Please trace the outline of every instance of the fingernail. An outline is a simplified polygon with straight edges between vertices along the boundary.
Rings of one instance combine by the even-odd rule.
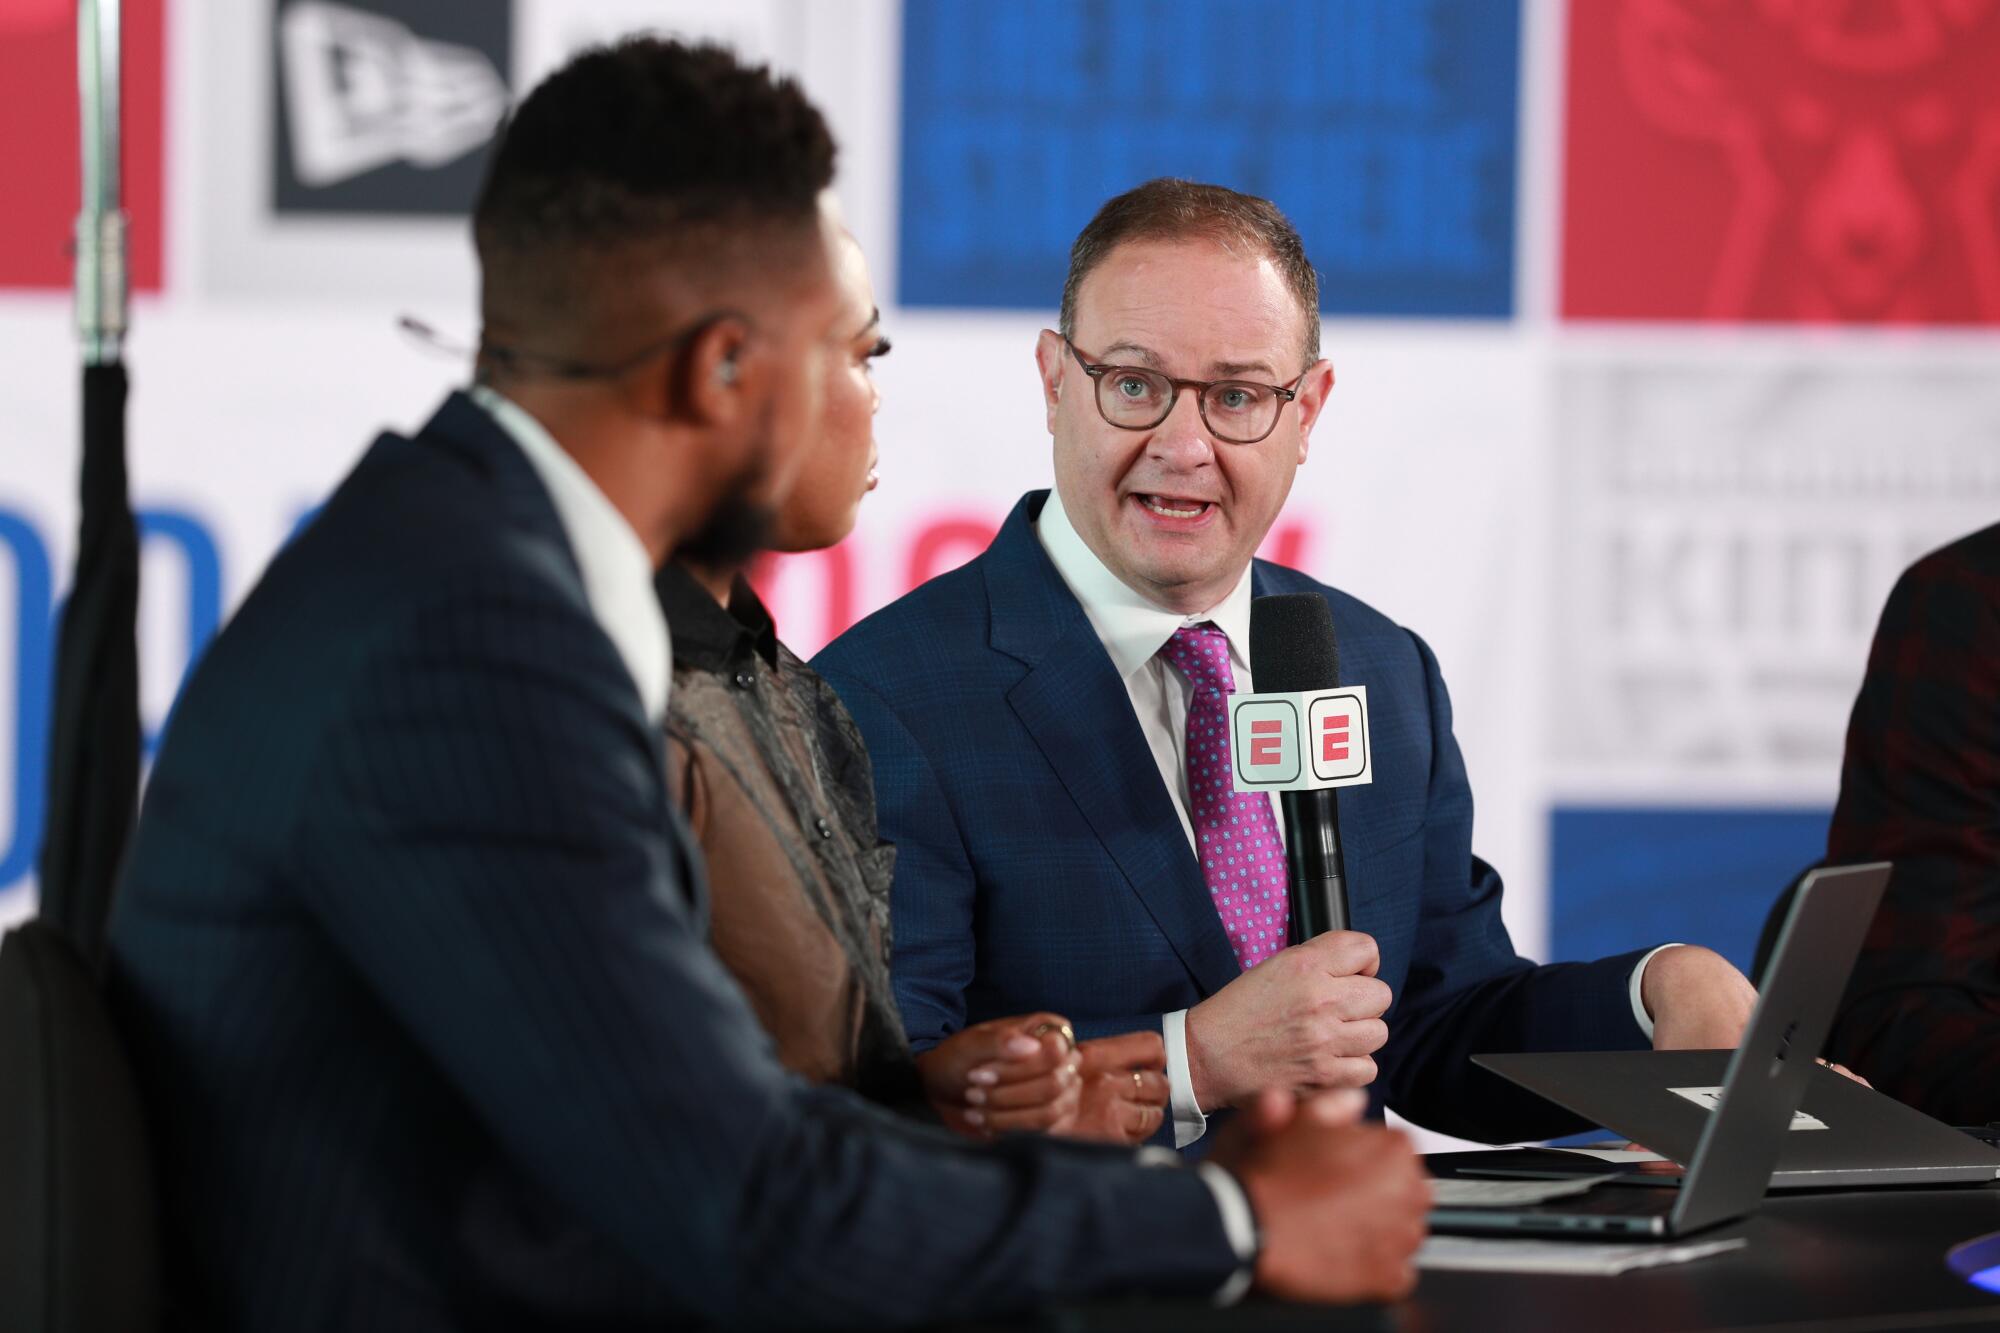
[[[999,1077],[997,1071],[987,1066],[981,1066],[973,1069],[967,1075],[968,1082],[975,1085],[989,1086],[997,1083]]]
[[[971,1087],[965,1092],[965,1100],[972,1105],[982,1105],[986,1102],[988,1094],[983,1088]]]
[[[974,1125],[980,1125],[984,1123],[985,1119],[983,1112],[976,1110],[968,1110],[964,1113],[964,1117],[967,1123]]]
[[[1036,1054],[1041,1048],[1040,1043],[1034,1039],[1023,1035],[1018,1034],[1009,1038],[1003,1048],[1004,1052],[1011,1057],[1020,1058]]]

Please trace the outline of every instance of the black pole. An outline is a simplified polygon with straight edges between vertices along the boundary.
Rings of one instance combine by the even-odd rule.
[[[129,504],[124,434],[127,379],[122,363],[84,367],[81,515],[75,578],[63,616],[57,656],[45,826],[39,865],[42,915],[70,939],[90,967],[99,964],[112,894],[136,809],[140,769],[140,733],[136,631],[139,570],[136,526]]]
[[[129,498],[126,458],[127,375],[121,357],[127,310],[126,234],[121,202],[121,8],[117,0],[80,0],[77,10],[81,140],[81,206],[76,225],[76,308],[83,363],[79,533],[74,576],[57,648],[46,814],[39,861],[40,915],[69,939],[93,971],[101,964],[110,904],[136,811],[140,770],[137,648],[138,538]]]

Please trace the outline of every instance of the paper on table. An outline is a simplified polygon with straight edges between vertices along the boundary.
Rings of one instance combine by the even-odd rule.
[[[1747,1243],[1741,1238],[1673,1245],[1604,1243],[1566,1240],[1498,1239],[1434,1235],[1424,1242],[1415,1257],[1419,1269],[1611,1276],[1641,1268],[1677,1264],[1741,1248]]]
[[[1614,1178],[1617,1172],[1551,1181],[1448,1178],[1435,1179],[1432,1183],[1434,1207],[1523,1207],[1585,1193],[1603,1181]]]
[[[1600,1161],[1617,1164],[1666,1161],[1664,1157],[1657,1153],[1640,1149],[1621,1149],[1590,1147],[1558,1147],[1551,1150],[1593,1158]]]

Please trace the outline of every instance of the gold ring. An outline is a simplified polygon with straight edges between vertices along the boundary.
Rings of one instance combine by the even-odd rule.
[[[1072,1052],[1077,1049],[1077,1041],[1072,1027],[1068,1022],[1054,1023],[1044,1022],[1037,1025],[1032,1031],[1030,1035],[1037,1038],[1051,1031],[1059,1031],[1064,1038]]]

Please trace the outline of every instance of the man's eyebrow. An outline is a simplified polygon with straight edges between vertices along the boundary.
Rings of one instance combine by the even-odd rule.
[[[1156,352],[1142,344],[1127,340],[1121,340],[1110,345],[1099,354],[1099,361],[1107,363],[1115,362],[1121,357],[1129,358],[1136,363],[1156,369],[1163,368],[1164,362]],[[1219,361],[1210,363],[1209,375],[1217,379],[1235,378],[1256,374],[1274,382],[1276,373],[1270,361],[1252,361]]]
[[[1269,362],[1263,361],[1242,362],[1230,361],[1217,361],[1210,364],[1210,374],[1217,378],[1233,378],[1259,374],[1275,382],[1276,372]]]
[[[1144,345],[1129,341],[1119,341],[1102,350],[1097,359],[1101,362],[1111,362],[1116,356],[1123,355],[1133,357],[1141,364],[1156,368],[1162,365],[1160,357]]]

